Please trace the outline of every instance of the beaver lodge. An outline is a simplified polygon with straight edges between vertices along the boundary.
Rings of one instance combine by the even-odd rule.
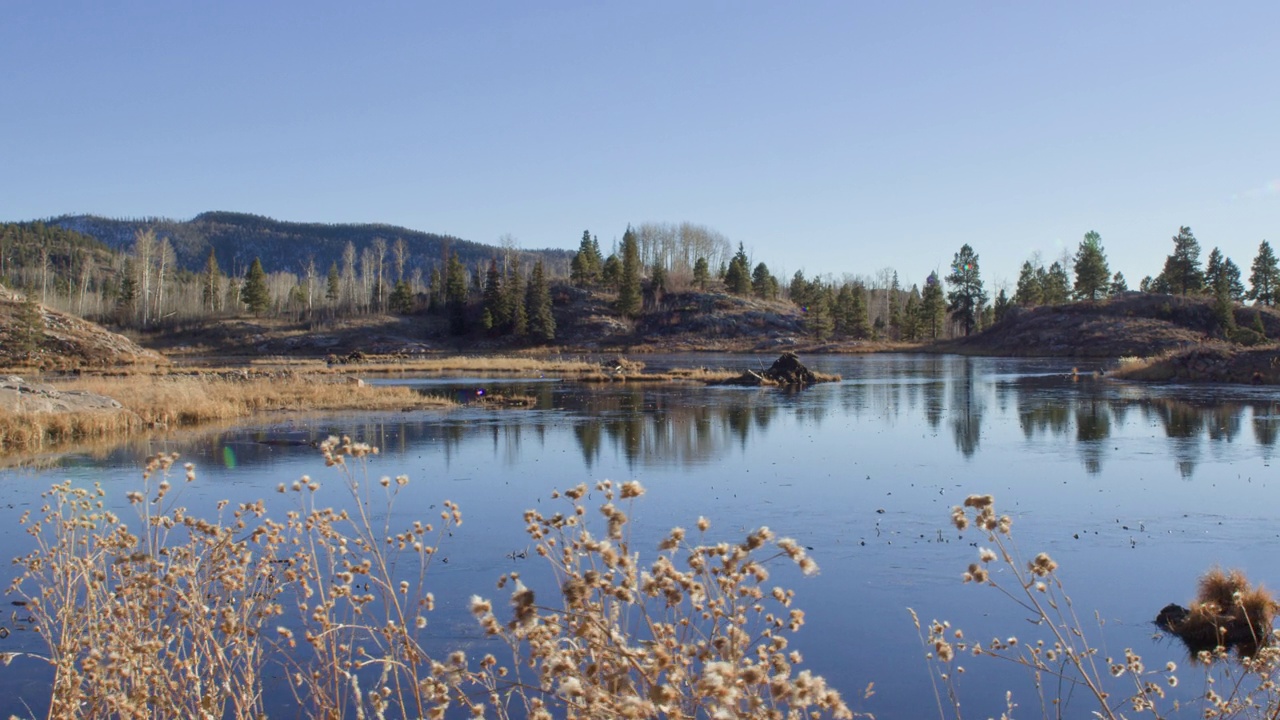
[[[821,382],[833,382],[841,380],[841,376],[813,372],[805,366],[794,352],[784,352],[766,371],[758,372],[748,369],[738,376],[724,380],[715,381],[708,384],[757,387],[762,386],[802,387]]]

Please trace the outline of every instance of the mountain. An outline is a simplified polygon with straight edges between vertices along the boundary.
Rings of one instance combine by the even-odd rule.
[[[318,272],[323,275],[334,262],[342,268],[344,250],[349,242],[354,246],[356,259],[379,238],[386,241],[389,261],[392,246],[397,239],[404,239],[407,248],[406,273],[420,267],[425,274],[442,263],[446,252],[456,252],[463,263],[472,268],[502,253],[501,248],[454,237],[383,224],[333,224],[288,222],[251,214],[228,212],[207,212],[185,221],[161,218],[113,219],[90,215],[65,215],[47,220],[45,224],[79,232],[118,250],[131,249],[138,231],[152,230],[158,240],[167,238],[174,249],[179,267],[194,272],[202,271],[212,248],[223,271],[239,276],[257,257],[268,272],[281,271],[298,272],[313,258]],[[567,274],[573,251],[558,249],[518,250],[521,260],[530,264],[539,257],[552,269]]]

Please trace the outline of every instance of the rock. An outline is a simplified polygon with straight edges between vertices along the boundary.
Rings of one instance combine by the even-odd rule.
[[[108,397],[87,392],[73,391],[59,391],[48,385],[28,383],[23,378],[16,376],[0,377],[0,408],[8,412],[44,412],[49,413],[103,411],[115,412],[123,409],[120,403]]]

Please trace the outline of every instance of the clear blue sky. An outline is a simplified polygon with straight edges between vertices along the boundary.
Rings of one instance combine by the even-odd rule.
[[[7,0],[0,8],[0,220],[28,220],[67,213],[188,218],[204,210],[235,210],[298,221],[391,223],[488,243],[509,232],[525,247],[573,247],[587,228],[607,246],[629,223],[694,221],[718,229],[776,272],[871,274],[891,266],[910,284],[947,265],[963,242],[975,247],[986,283],[1010,282],[1033,251],[1052,261],[1097,229],[1112,265],[1135,286],[1143,275],[1157,273],[1180,225],[1191,225],[1205,251],[1218,245],[1247,272],[1260,240],[1280,241],[1280,43],[1280,3],[1274,2],[610,2],[74,2]]]

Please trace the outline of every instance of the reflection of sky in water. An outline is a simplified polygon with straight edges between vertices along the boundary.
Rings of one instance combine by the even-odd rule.
[[[796,640],[809,662],[851,696],[872,680],[878,692],[867,708],[889,718],[934,715],[920,644],[904,608],[951,619],[977,637],[1027,635],[1029,626],[993,593],[957,582],[980,537],[948,529],[948,508],[971,492],[990,492],[1015,519],[1015,531],[1027,551],[1051,551],[1086,623],[1096,607],[1106,622],[1107,652],[1118,655],[1129,645],[1147,655],[1149,667],[1181,659],[1175,646],[1152,643],[1150,620],[1167,601],[1188,601],[1197,575],[1213,562],[1246,568],[1258,581],[1280,583],[1272,548],[1280,534],[1270,515],[1276,504],[1270,465],[1280,424],[1280,400],[1271,388],[1135,386],[1096,377],[1097,366],[1067,361],[876,355],[805,358],[814,369],[843,374],[845,381],[796,392],[692,385],[580,384],[478,377],[414,380],[426,392],[487,391],[535,396],[536,409],[499,411],[473,406],[447,413],[415,412],[301,418],[118,449],[101,458],[67,457],[57,469],[7,471],[0,483],[0,511],[12,503],[13,520],[37,489],[59,479],[99,480],[115,495],[135,486],[142,456],[174,448],[199,467],[200,481],[182,490],[184,502],[197,509],[223,497],[285,501],[273,488],[307,473],[325,483],[325,502],[345,501],[308,442],[343,432],[383,448],[370,473],[412,477],[393,508],[392,523],[433,516],[445,498],[461,503],[466,521],[443,549],[450,562],[436,568],[440,606],[432,627],[455,642],[474,642],[476,632],[460,611],[470,593],[492,595],[497,575],[515,568],[536,579],[535,563],[508,557],[526,547],[519,517],[525,507],[549,505],[549,490],[604,478],[641,480],[651,491],[633,514],[638,547],[647,550],[662,530],[710,516],[715,539],[738,540],[744,530],[764,523],[813,547],[823,574],[795,585],[810,622]],[[1018,690],[1024,713],[1033,715],[1034,696],[1003,669],[969,661],[963,683],[967,715],[999,714],[1006,686]],[[755,366],[754,358],[702,355],[691,359],[643,358],[651,369],[674,365]],[[26,543],[10,522],[1,536],[14,554]]]

